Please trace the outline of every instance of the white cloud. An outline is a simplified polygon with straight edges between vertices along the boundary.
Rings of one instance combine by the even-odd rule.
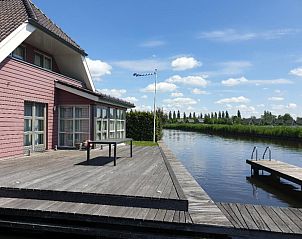
[[[197,61],[195,58],[191,57],[180,57],[178,58],[177,58],[171,62],[171,67],[172,65],[173,70],[180,71],[186,70],[188,69],[192,69],[202,65],[201,62]]]
[[[148,47],[152,48],[153,47],[157,47],[162,46],[166,44],[166,42],[158,40],[149,40],[151,41],[147,41],[140,44],[141,47]]]
[[[248,82],[248,81],[245,77],[241,77],[239,78],[230,78],[227,80],[225,80],[221,81],[222,84],[228,86],[233,86],[238,85],[242,83]]]
[[[275,93],[280,94],[281,92],[281,90],[278,90],[278,89],[274,91]]]
[[[263,80],[249,80],[244,77],[239,77],[241,78],[230,78],[227,80],[225,80],[221,81],[222,84],[226,86],[235,86],[243,84],[253,84],[258,86],[259,85],[269,85],[286,84],[292,84],[293,82],[287,79],[281,79]],[[262,88],[265,90],[268,88]]]
[[[297,104],[293,103],[289,103],[287,106],[288,109],[293,109],[297,108]]]
[[[210,77],[221,76],[227,75],[225,76],[234,75],[243,74],[245,71],[251,67],[252,67],[252,63],[248,61],[225,61],[227,62],[223,62],[216,64],[219,69],[217,70],[204,72],[204,74],[209,75]]]
[[[98,91],[105,94],[115,97],[120,97],[127,92],[125,89],[97,89],[97,91]]]
[[[169,69],[170,67],[168,62],[167,61],[152,59],[142,59],[140,60],[134,60],[116,61],[112,63],[112,64],[121,68],[123,68],[134,72],[136,71],[140,72],[148,71],[152,72],[155,70],[153,69],[158,69],[159,71]]]
[[[197,88],[194,88],[191,92],[194,94],[198,95],[202,95],[209,94],[207,91],[201,90]]]
[[[177,107],[181,107],[185,105],[194,105],[198,103],[193,99],[191,98],[187,98],[179,97],[180,98],[168,99],[163,100],[163,102],[170,105],[171,106]]]
[[[92,77],[94,81],[100,81],[102,76],[106,75],[110,75],[111,74],[112,66],[107,63],[100,60],[93,60],[89,58],[86,58],[86,61],[88,65],[89,71],[90,69],[91,77]]]
[[[124,98],[123,99],[123,100],[133,103],[138,101],[139,100],[135,97],[126,97]]]
[[[243,96],[238,96],[240,97],[234,97],[221,99],[215,102],[216,103],[220,104],[227,103],[246,103],[250,101],[249,99]]]
[[[135,107],[135,110],[140,111],[152,111],[153,110],[152,106],[148,105],[139,105]]]
[[[302,77],[302,67],[298,68],[296,68],[290,71],[290,74],[295,75],[301,77]]]
[[[271,101],[282,101],[285,99],[282,97],[269,97],[268,100]]]
[[[141,98],[143,99],[147,99],[149,97],[146,95],[142,95]]]
[[[171,92],[171,97],[183,97],[183,93],[179,92],[173,92],[172,94]]]
[[[199,38],[213,40],[213,41],[228,42],[235,42],[252,40],[259,39],[266,40],[277,39],[285,36],[297,34],[301,32],[301,30],[299,29],[293,29],[290,28],[286,29],[280,29],[270,30],[259,32],[254,32],[240,31],[233,29],[216,30],[207,32],[202,32],[199,36]]]
[[[264,104],[258,104],[257,107],[262,108],[266,107],[265,106]]]
[[[297,108],[297,104],[293,103],[289,103],[288,105],[273,105],[271,106],[273,110],[282,110],[295,109]]]
[[[177,86],[175,84],[167,82],[160,82],[156,84],[158,85],[157,86],[156,88],[158,92],[163,92],[161,93],[167,92],[171,92],[176,90],[177,88]],[[150,84],[146,87],[140,90],[143,92],[154,92],[155,86],[154,82],[153,84]]]
[[[178,75],[174,75],[166,80],[166,82],[173,83],[181,83],[181,84],[197,86],[206,87],[208,85],[208,81],[207,80],[206,81],[204,76],[192,76],[182,77]]]

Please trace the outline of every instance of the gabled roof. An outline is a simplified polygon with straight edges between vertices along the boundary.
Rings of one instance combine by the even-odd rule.
[[[66,44],[83,55],[87,55],[82,48],[65,33],[54,23],[39,9],[29,0],[0,0],[0,42],[3,40],[15,30],[23,23],[27,21],[31,24],[40,29],[50,34],[54,37]]]

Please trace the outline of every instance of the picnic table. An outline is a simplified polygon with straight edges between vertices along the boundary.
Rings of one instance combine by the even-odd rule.
[[[130,140],[130,157],[132,157],[132,149],[133,143],[132,145],[133,139],[131,138],[124,138],[120,139],[108,139],[92,141],[88,141],[87,144],[87,163],[90,159],[90,149],[94,146],[92,145],[99,144],[108,144],[109,146],[109,158],[111,158],[111,145],[115,146],[114,147],[114,156],[113,154],[114,160],[114,166],[116,166],[116,156],[117,158],[116,152],[117,144],[123,143],[125,142],[129,142]]]

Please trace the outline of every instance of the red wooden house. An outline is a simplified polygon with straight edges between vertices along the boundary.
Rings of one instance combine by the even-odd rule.
[[[125,110],[135,107],[131,103],[96,92],[85,58],[86,52],[77,44],[34,5],[28,0],[0,0],[0,158],[23,155],[27,151],[41,151],[49,149],[68,147],[73,148],[79,143],[89,139],[120,138],[125,137]]]

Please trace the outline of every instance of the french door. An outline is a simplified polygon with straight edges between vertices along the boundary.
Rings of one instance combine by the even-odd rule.
[[[78,144],[85,141],[85,140],[89,140],[90,132],[90,111],[89,106],[82,106],[79,105],[75,106],[60,106],[59,109],[59,147],[74,147]]]
[[[26,150],[37,151],[41,151],[45,150],[46,146],[46,105],[41,103],[31,102],[25,102],[24,105],[24,149]]]

